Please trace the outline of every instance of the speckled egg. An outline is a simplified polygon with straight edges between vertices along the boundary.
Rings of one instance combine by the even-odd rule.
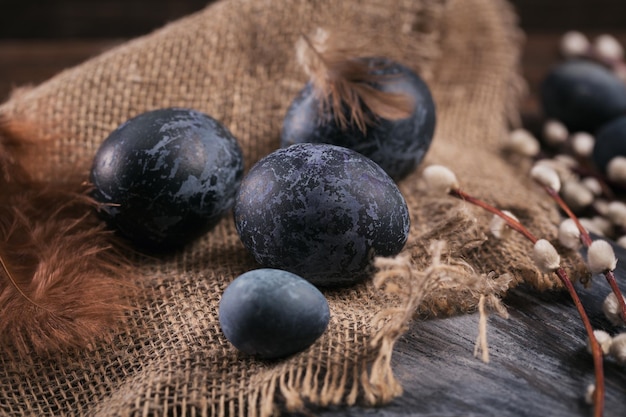
[[[348,285],[360,281],[371,273],[371,262],[374,256],[391,256],[400,252],[408,237],[410,222],[407,205],[397,186],[382,168],[368,158],[352,150],[334,145],[303,143],[280,149],[270,154],[255,164],[243,180],[235,201],[234,213],[236,228],[244,245],[262,266],[291,271],[320,286]]]
[[[436,123],[436,106],[429,87],[421,77],[409,68],[389,59],[370,57],[361,59],[367,63],[371,74],[388,77],[384,83],[372,84],[373,88],[382,92],[407,95],[414,103],[414,110],[408,117],[398,120],[389,120],[378,117],[366,110],[367,115],[371,120],[365,131],[353,124],[342,127],[330,109],[320,105],[319,93],[310,82],[304,87],[290,105],[284,119],[281,135],[281,145],[285,147],[293,144],[306,142],[331,144],[350,148],[370,158],[384,169],[396,181],[408,176],[422,161],[430,147],[434,135]],[[351,109],[346,106],[343,111],[349,121]]]
[[[115,129],[102,144],[96,153],[91,171],[90,179],[94,186],[93,197],[101,204],[99,213],[110,225],[139,246],[152,249],[167,249],[184,245],[210,230],[233,205],[235,195],[243,174],[243,163],[242,152],[232,134],[222,125],[210,116],[191,109],[177,108],[165,108],[144,113],[132,118]]]

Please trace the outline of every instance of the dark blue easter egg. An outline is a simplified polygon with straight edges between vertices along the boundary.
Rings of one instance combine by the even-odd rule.
[[[141,247],[160,250],[184,245],[210,230],[233,205],[236,191],[243,175],[243,162],[242,153],[233,135],[222,125],[210,116],[191,109],[175,108],[166,108],[143,113],[125,122],[111,133],[101,145],[95,156],[90,177],[94,187],[93,196],[100,205],[99,214],[123,235]]]
[[[379,117],[366,110],[366,115],[370,121],[364,131],[354,124],[342,126],[330,109],[320,106],[319,95],[310,82],[303,88],[290,105],[284,119],[281,137],[281,146],[285,147],[297,143],[326,143],[350,148],[368,157],[378,164],[395,180],[403,178],[415,169],[423,159],[431,144],[436,126],[436,111],[435,104],[428,85],[412,70],[396,62],[383,58],[361,58],[368,63],[369,71],[373,74],[386,77],[384,81],[371,86],[382,92],[407,95],[413,103],[413,110],[409,116],[396,120],[390,120]],[[351,109],[344,107],[346,119],[350,120]]]
[[[594,162],[601,171],[605,171],[610,161],[617,156],[626,157],[626,114],[605,124],[597,131],[592,156]]]
[[[626,86],[618,77],[605,67],[597,63],[580,59],[573,59],[560,64],[550,71],[541,84],[541,103],[546,117],[556,119],[565,124],[571,132],[584,131],[595,133],[598,128],[615,118],[626,113]]]
[[[244,179],[237,195],[234,210],[236,228],[244,245],[261,265],[291,271],[320,286],[352,284],[368,276],[371,271],[371,262],[375,256],[391,256],[400,252],[408,237],[410,222],[407,205],[397,186],[381,167],[368,158],[352,150],[334,145],[303,143],[280,149],[270,154],[254,165]]]
[[[231,282],[222,295],[219,306],[219,322],[225,337],[240,351],[263,358],[280,358],[304,350],[319,338],[324,332],[329,322],[330,314],[328,303],[322,293],[312,284],[300,277],[289,272],[275,269],[259,269],[244,273]]]

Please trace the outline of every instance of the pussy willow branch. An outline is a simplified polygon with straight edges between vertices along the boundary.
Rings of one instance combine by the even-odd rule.
[[[604,397],[605,389],[604,384],[603,357],[601,348],[594,334],[592,326],[580,299],[574,287],[565,270],[561,267],[554,271],[566,288],[572,299],[584,325],[586,331],[590,342],[593,357],[596,386],[594,394],[594,417],[602,417],[604,408]],[[533,235],[528,229],[519,222],[504,213],[500,210],[493,206],[468,194],[457,188],[450,190],[449,194],[452,196],[480,207],[502,218],[513,229],[521,234],[534,244],[539,240]]]
[[[592,240],[588,232],[582,225],[577,217],[571,210],[558,193],[550,187],[544,185],[544,188],[548,194],[568,216],[568,217],[574,221],[581,234],[581,243],[587,248],[591,245]],[[626,322],[626,303],[622,294],[618,286],[614,275],[612,271],[605,271],[604,274],[606,279],[617,299],[620,307],[620,315],[622,320]]]

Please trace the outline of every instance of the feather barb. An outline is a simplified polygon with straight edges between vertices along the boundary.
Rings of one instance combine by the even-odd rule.
[[[309,77],[320,104],[322,114],[332,114],[339,126],[345,129],[350,125],[354,125],[362,131],[377,118],[397,120],[409,117],[413,112],[415,104],[407,94],[383,91],[375,86],[393,82],[394,75],[384,74],[373,70],[367,60],[359,57],[362,48],[353,41],[348,48],[349,36],[340,36],[319,28],[310,36],[302,34],[296,45],[296,53],[298,62]]]
[[[110,336],[122,323],[131,305],[132,295],[135,290],[130,277],[130,262],[112,236],[95,214],[94,204],[84,191],[70,190],[68,185],[59,186],[29,182],[23,177],[5,175],[0,178],[0,350],[10,355],[25,357],[34,353],[49,354],[74,348],[87,348],[100,339]],[[10,174],[16,172],[4,163],[3,172]]]

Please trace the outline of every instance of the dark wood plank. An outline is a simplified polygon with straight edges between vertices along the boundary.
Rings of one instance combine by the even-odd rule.
[[[106,39],[102,40],[55,40],[51,41],[41,40],[0,40],[0,102],[4,101],[8,96],[13,88],[39,84],[61,71],[76,65],[122,42],[122,39]]]
[[[0,38],[20,38],[24,39],[53,38],[73,39],[80,38],[135,37],[149,32],[168,22],[201,9],[209,4],[211,0],[91,0],[50,0],[42,1],[2,0],[2,13],[0,13]]]
[[[559,417],[592,416],[592,408],[583,401],[586,386],[594,381],[592,359],[586,348],[586,334],[577,312],[568,295],[563,292],[538,293],[528,288],[517,288],[504,299],[510,314],[509,320],[491,314],[488,323],[488,336],[490,351],[490,362],[486,364],[472,356],[478,327],[478,315],[474,314],[448,318],[413,321],[409,330],[396,346],[392,362],[405,389],[404,394],[389,405],[376,409],[353,408],[345,409],[339,408],[322,412],[321,416],[419,417],[438,416],[472,416],[527,417],[546,416]],[[623,417],[626,405],[626,368],[611,359],[605,359],[606,394],[605,417]],[[602,302],[610,290],[603,277],[595,277],[591,289],[577,288],[595,329],[603,329],[614,335],[625,330],[611,325],[605,318],[601,310]],[[616,273],[622,291],[626,291],[626,250],[616,247],[616,253],[621,262]]]
[[[201,9],[213,0],[53,0],[41,1],[3,0],[0,16],[0,38],[28,38],[127,37],[141,35],[154,29],[169,21]],[[622,0],[510,0],[517,9],[522,25],[529,30],[542,30],[549,29],[568,30],[572,29],[587,30],[599,29],[614,30],[626,27],[626,15],[623,11],[624,4]]]
[[[624,13],[624,2],[619,0],[509,0],[515,6],[523,26],[529,30],[544,30],[548,29],[557,30],[589,30],[600,29],[613,31],[626,28],[626,13]]]

